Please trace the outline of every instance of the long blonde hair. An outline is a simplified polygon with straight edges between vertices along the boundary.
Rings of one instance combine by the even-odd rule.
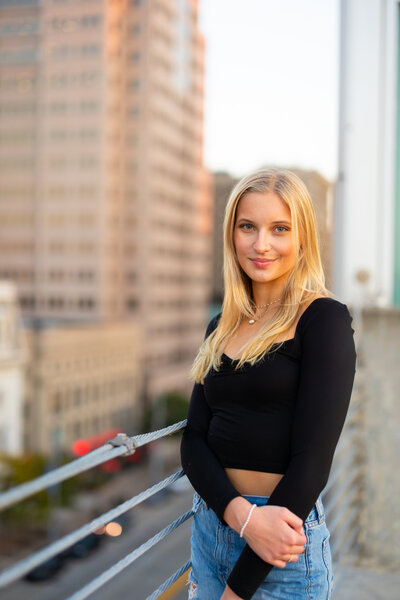
[[[252,365],[259,360],[275,345],[277,350],[281,345],[277,341],[281,334],[295,323],[301,305],[319,295],[334,298],[334,294],[325,287],[325,278],[320,258],[319,243],[314,207],[306,186],[298,176],[289,170],[270,169],[259,170],[244,177],[232,189],[226,206],[223,226],[224,258],[223,268],[224,286],[224,295],[221,315],[217,328],[202,342],[188,377],[195,382],[204,383],[204,378],[210,369],[218,370],[225,345],[238,328],[244,316],[250,318],[254,318],[254,303],[252,299],[252,281],[239,265],[234,246],[234,228],[238,203],[244,195],[254,192],[262,193],[275,192],[290,209],[296,262],[286,281],[283,292],[280,296],[282,300],[271,321],[262,328],[244,347],[241,357],[236,366],[238,370],[246,361]]]

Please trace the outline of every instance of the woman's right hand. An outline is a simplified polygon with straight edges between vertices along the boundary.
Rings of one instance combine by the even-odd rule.
[[[299,554],[304,553],[307,539],[302,529],[303,521],[288,509],[284,507],[264,505],[254,509],[249,522],[246,527],[243,536],[251,547],[262,559],[276,567],[284,568],[289,560],[292,562],[297,562]]]
[[[256,507],[253,511],[250,519],[243,533],[243,537],[250,546],[263,560],[276,567],[284,568],[288,561],[297,562],[299,554],[306,552],[304,546],[307,540],[302,528],[304,522],[286,507],[264,505]],[[251,503],[243,498],[235,498],[228,505],[224,515],[226,522],[239,533],[251,507]]]

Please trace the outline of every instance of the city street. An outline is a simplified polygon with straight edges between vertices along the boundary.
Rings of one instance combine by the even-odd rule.
[[[20,600],[25,597],[34,600],[63,600],[108,568],[182,514],[191,508],[192,491],[167,492],[159,503],[152,505],[144,503],[129,511],[133,516],[132,525],[127,532],[123,532],[120,538],[108,539],[88,557],[80,559],[69,559],[64,568],[51,580],[35,583],[19,581],[2,591],[2,600]],[[97,600],[106,600],[124,594],[133,600],[143,600],[178,568],[189,559],[190,547],[190,534],[191,518],[164,539],[111,580],[101,589],[91,596]]]

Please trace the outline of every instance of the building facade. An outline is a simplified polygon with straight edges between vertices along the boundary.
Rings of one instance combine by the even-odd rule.
[[[204,170],[202,157],[204,40],[197,26],[197,0],[0,0],[0,278],[15,281],[23,315],[34,318],[80,321],[137,320],[143,331],[141,350],[149,395],[155,395],[169,387],[188,387],[187,372],[203,333],[211,287],[211,259],[212,203],[210,175]]]
[[[29,361],[26,369],[24,407],[23,447],[25,451],[33,451],[46,455],[53,455],[62,451],[71,453],[72,445],[79,439],[88,438],[115,428],[130,435],[136,434],[142,418],[140,352],[141,345],[140,330],[135,323],[117,322],[61,324],[56,322],[28,319],[25,328]]]

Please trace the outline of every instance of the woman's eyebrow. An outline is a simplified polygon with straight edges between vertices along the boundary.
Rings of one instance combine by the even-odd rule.
[[[292,224],[288,221],[284,220],[278,220],[276,221],[272,221],[271,224],[278,224],[283,223],[290,226]],[[250,219],[246,218],[243,218],[239,219],[238,223],[243,222],[241,221],[254,222]]]

